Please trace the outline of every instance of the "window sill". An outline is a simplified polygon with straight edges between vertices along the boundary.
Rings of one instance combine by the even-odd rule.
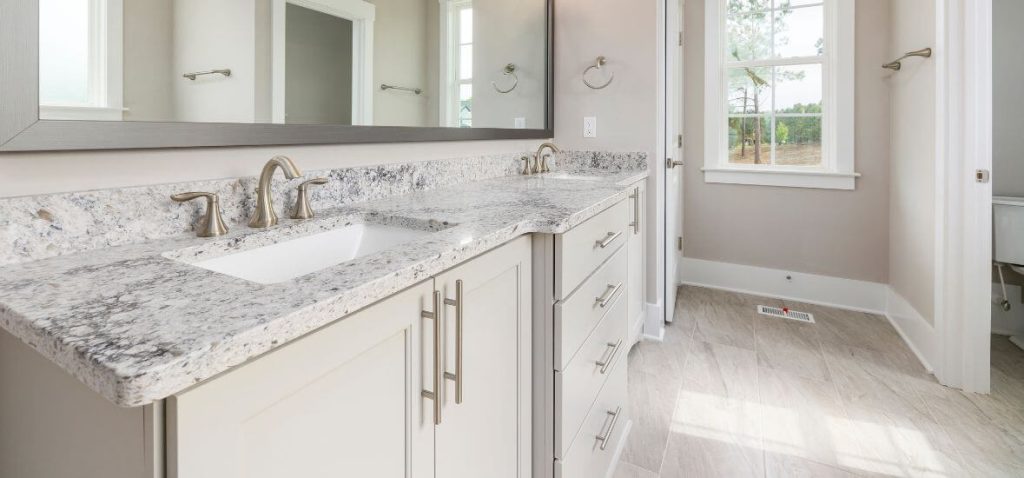
[[[800,188],[848,190],[856,190],[856,180],[860,177],[860,173],[843,173],[820,171],[783,170],[763,170],[732,168],[704,168],[705,182],[710,183],[768,186]]]
[[[69,106],[47,105],[40,105],[39,110],[40,119],[47,120],[82,120],[105,121],[122,121],[124,113],[130,111],[126,108],[85,106]]]

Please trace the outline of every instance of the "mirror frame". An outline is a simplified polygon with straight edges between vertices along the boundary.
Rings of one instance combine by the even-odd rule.
[[[543,129],[464,128],[381,126],[251,124],[239,123],[195,123],[43,120],[39,119],[39,72],[38,68],[39,18],[38,0],[0,0],[0,152],[32,151],[213,147],[318,144],[344,144],[521,139],[552,139],[554,121],[553,0],[547,0],[545,114],[547,123]]]

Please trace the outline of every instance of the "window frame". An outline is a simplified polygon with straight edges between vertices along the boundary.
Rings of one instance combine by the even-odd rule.
[[[443,107],[439,108],[441,116],[440,124],[445,126],[462,128],[460,111],[461,107],[460,92],[460,87],[465,84],[473,86],[473,79],[472,75],[467,79],[460,79],[459,70],[461,62],[461,44],[460,31],[461,23],[459,19],[460,12],[467,8],[473,9],[473,0],[440,0],[442,7],[440,45],[442,56],[440,72],[441,76],[441,102]]]
[[[738,165],[728,163],[728,79],[726,73],[728,65],[725,53],[727,0],[705,0],[705,103],[704,174],[706,183],[716,183],[828,189],[854,190],[859,174],[855,172],[855,143],[854,138],[855,90],[855,0],[822,0],[824,13],[825,51],[824,56],[773,59],[756,62],[768,66],[821,64],[823,81],[822,114],[822,165],[818,166]]]
[[[121,27],[123,20],[123,0],[88,0],[90,16],[88,69],[89,73],[89,104],[39,104],[40,119],[121,121],[126,110],[123,104],[123,31]]]

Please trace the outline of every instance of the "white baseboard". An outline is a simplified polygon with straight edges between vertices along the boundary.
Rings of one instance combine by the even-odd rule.
[[[909,347],[915,354],[929,372],[934,373],[933,363],[941,363],[939,336],[934,327],[924,319],[916,309],[898,293],[890,287],[887,287],[887,311],[885,315]]]
[[[682,282],[686,284],[791,300],[857,311],[884,314],[886,309],[886,284],[743,265],[688,258],[682,258]]]
[[[643,339],[648,340],[663,341],[665,330],[664,309],[661,303],[646,303],[646,309],[643,330]]]

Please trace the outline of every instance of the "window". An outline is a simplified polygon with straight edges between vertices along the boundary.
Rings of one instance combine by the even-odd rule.
[[[443,71],[443,83],[446,87],[442,95],[445,99],[445,106],[442,112],[442,124],[455,127],[468,128],[472,126],[473,71],[473,9],[471,0],[451,0],[447,2],[447,10],[444,39],[445,43],[443,50],[446,54]]]
[[[854,171],[853,126],[853,17],[854,2],[850,0],[706,0],[706,97],[705,178],[707,182],[838,189],[854,189],[857,175]]]
[[[75,119],[120,120],[122,116],[122,0],[40,0],[39,7],[40,21],[39,74],[40,118],[45,119]]]

